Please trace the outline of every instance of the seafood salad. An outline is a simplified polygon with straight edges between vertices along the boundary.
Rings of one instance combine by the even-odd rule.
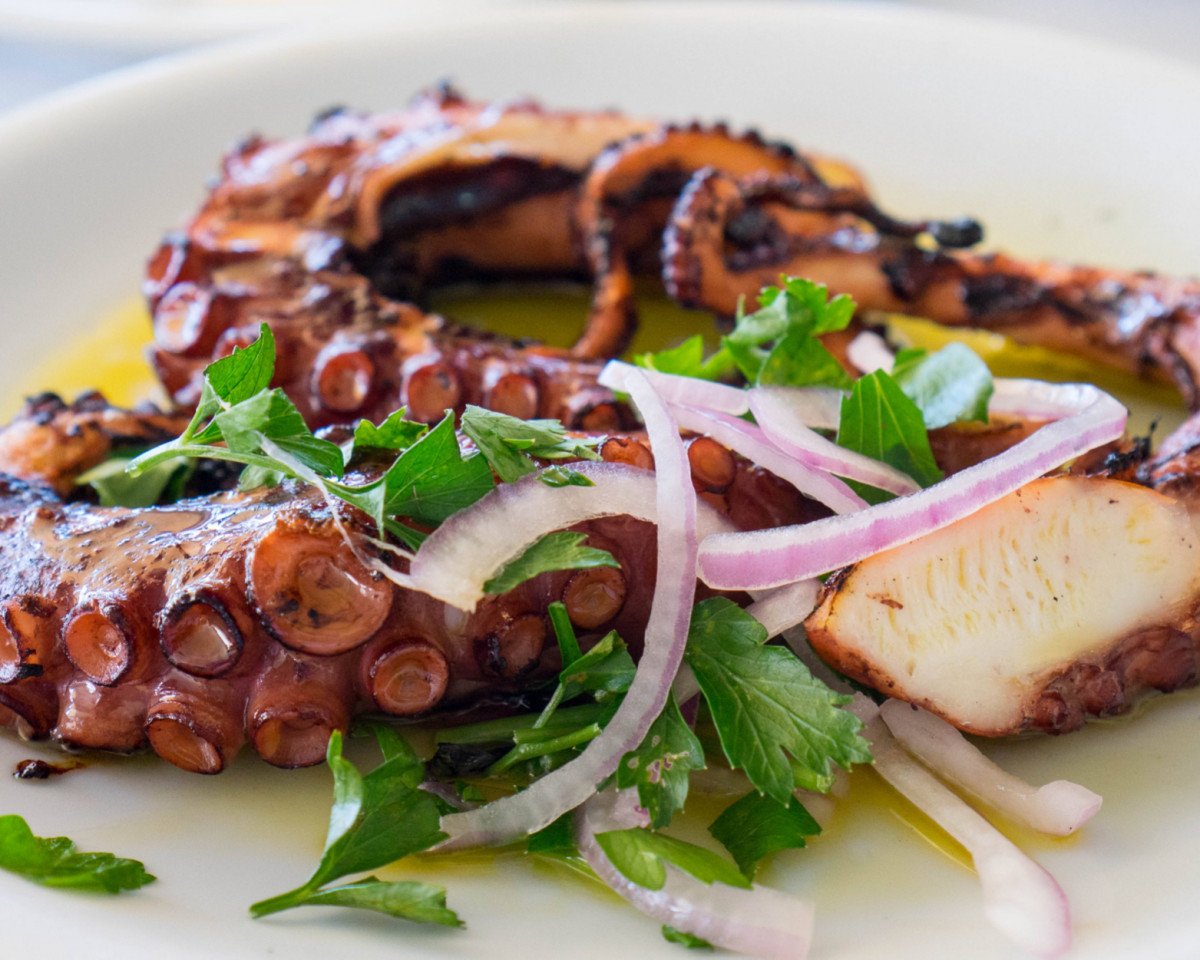
[[[852,164],[728,127],[546,109],[536,102],[484,103],[440,86],[393,113],[322,112],[302,137],[238,143],[198,210],[149,257],[143,289],[153,319],[152,369],[163,390],[158,404],[119,408],[100,394],[35,396],[0,434],[0,724],[78,750],[149,751],[186,772],[220,774],[245,747],[279,768],[327,764],[335,785],[327,845],[310,879],[248,907],[256,918],[311,904],[377,911],[409,922],[461,926],[451,886],[371,875],[401,858],[501,846],[576,865],[659,922],[668,941],[768,957],[806,957],[818,917],[806,899],[758,881],[761,864],[817,838],[851,770],[868,765],[966,850],[980,878],[986,920],[1030,954],[1058,957],[1071,946],[1070,904],[1056,880],[985,817],[994,813],[1050,837],[1074,834],[1100,809],[1101,798],[1080,783],[1027,784],[994,764],[967,738],[1066,733],[1200,678],[1200,536],[1193,525],[1200,421],[1189,420],[1159,443],[1127,435],[1125,406],[1096,385],[1001,378],[964,342],[926,350],[905,341],[903,314],[951,328],[987,330],[1174,386],[1189,407],[1200,406],[1200,283],[980,252],[984,227],[956,214],[909,221],[888,213]],[[449,285],[571,281],[589,289],[586,322],[568,347],[471,328],[430,306]],[[0,866],[44,883],[119,892],[154,880],[140,862],[38,837],[18,815],[1,816]],[[705,317],[697,332],[650,350],[630,349],[646,301],[665,297]],[[699,839],[675,829],[714,782],[723,802]],[[375,738],[382,761],[362,771],[344,753],[351,732]]]

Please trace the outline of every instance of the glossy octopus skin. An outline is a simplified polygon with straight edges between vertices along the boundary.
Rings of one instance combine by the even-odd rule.
[[[663,233],[674,202],[693,173],[707,167],[735,177],[761,173],[790,177],[809,185],[840,184],[862,189],[861,179],[855,170],[831,158],[801,154],[787,144],[767,142],[754,131],[734,135],[725,124],[706,126],[695,123],[686,126],[666,125],[612,145],[598,156],[581,186],[574,216],[593,282],[593,298],[587,331],[574,350],[583,355],[615,355],[624,350],[637,325],[634,278],[638,273],[659,272]]]
[[[585,430],[626,426],[627,416],[595,382],[599,366],[558,350],[519,344],[464,330],[402,301],[452,269],[474,274],[582,276],[584,266],[572,242],[570,215],[575,186],[593,157],[607,144],[649,126],[611,113],[553,114],[529,103],[498,105],[469,103],[448,88],[419,96],[407,110],[395,114],[361,115],[336,110],[321,116],[304,138],[275,142],[252,137],[226,157],[218,183],[183,233],[168,237],[150,262],[144,287],[155,321],[154,365],[171,398],[184,408],[195,403],[205,365],[256,337],[260,323],[270,323],[280,344],[277,384],[286,389],[311,425],[320,426],[362,416],[378,419],[402,405],[422,419],[438,419],[446,408],[476,402],[519,416],[553,417]]]
[[[362,564],[365,541],[350,550],[325,502],[312,489],[293,486],[195,496],[171,505],[132,510],[66,500],[55,492],[129,436],[137,421],[157,432],[162,415],[101,411],[95,397],[79,409],[44,399],[0,434],[0,448],[13,452],[71,432],[77,422],[120,425],[92,457],[62,462],[62,472],[27,479],[0,473],[0,549],[6,561],[0,573],[0,721],[26,736],[51,736],[68,746],[125,751],[145,746],[184,769],[207,773],[223,770],[245,741],[273,765],[298,766],[321,761],[330,730],[343,729],[362,711],[412,717],[525,690],[554,671],[557,654],[545,614],[549,602],[561,599],[585,642],[615,627],[637,648],[649,605],[654,576],[653,528],[641,522],[616,517],[582,525],[592,545],[612,551],[622,568],[548,573],[483,603],[470,616],[393,584]],[[692,441],[693,480],[703,499],[743,527],[802,522],[823,512],[785,484],[709,441]],[[617,434],[601,444],[602,458],[640,469],[653,467],[650,452],[638,436]],[[366,518],[347,508],[339,519],[352,534],[369,531]]]
[[[446,88],[422,95],[404,112],[374,115],[328,112],[302,138],[272,142],[253,137],[232,151],[203,206],[180,234],[169,236],[150,261],[144,289],[155,320],[155,369],[175,404],[195,404],[205,364],[255,337],[262,321],[271,325],[280,344],[278,382],[315,427],[357,417],[377,419],[404,404],[419,419],[439,418],[445,408],[477,403],[520,416],[553,417],[579,429],[616,429],[633,425],[626,411],[595,385],[599,360],[616,355],[627,345],[634,327],[633,274],[657,272],[660,236],[677,193],[700,163],[739,173],[762,169],[812,180],[859,181],[849,167],[721,126],[661,126],[611,113],[554,113],[528,102],[490,105],[470,102]],[[409,303],[445,279],[523,276],[593,280],[597,294],[580,338],[570,352],[504,340],[454,325]]]
[[[697,173],[679,199],[664,239],[664,281],[669,293],[683,304],[732,316],[739,296],[775,281],[782,272],[811,278],[854,297],[861,309],[903,312],[948,325],[985,328],[1009,335],[1015,340],[1061,350],[1142,375],[1174,382],[1191,408],[1200,407],[1200,281],[1178,280],[1158,275],[1022,260],[999,253],[981,254],[952,248],[970,246],[981,238],[981,231],[968,221],[907,226],[879,216],[877,210],[849,191],[833,192],[789,179],[763,175],[736,179],[711,170]],[[933,244],[915,241],[924,231]]]

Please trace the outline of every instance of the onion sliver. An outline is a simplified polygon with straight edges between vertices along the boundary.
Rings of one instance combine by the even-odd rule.
[[[1009,417],[1033,420],[1057,420],[1075,413],[1088,402],[1085,393],[1096,388],[1086,384],[1055,384],[1031,379],[995,379],[993,394],[989,401],[989,413],[994,416]]]
[[[815,608],[822,583],[814,578],[782,587],[760,596],[746,608],[746,612],[760,622],[767,631],[768,638],[773,638],[802,623]]]
[[[1045,957],[1060,957],[1071,945],[1070,911],[1066,896],[1052,876],[1016,847],[980,815],[901,749],[879,716],[869,721],[864,732],[871,743],[875,771],[963,846],[972,858],[982,886],[985,915],[989,922],[1022,948]]]
[[[871,485],[879,489],[901,495],[919,491],[920,485],[908,475],[887,464],[839,446],[809,428],[791,401],[788,388],[757,388],[750,391],[750,407],[762,432],[780,450],[808,466]]]
[[[645,377],[636,371],[627,377],[625,387],[645,423],[656,465],[655,494],[658,527],[656,540],[657,574],[642,654],[632,682],[619,708],[601,733],[577,757],[539,779],[516,795],[505,797],[473,810],[443,816],[440,827],[449,836],[438,849],[506,843],[535,832],[592,797],[598,784],[615,771],[623,755],[639,746],[651,725],[663,709],[686,646],[696,585],[697,535],[697,498],[692,491],[687,453],[667,407]],[[570,488],[557,488],[552,492],[561,493]]]
[[[502,568],[542,536],[599,517],[622,515],[656,523],[655,473],[620,463],[572,463],[572,469],[592,480],[595,486],[549,487],[533,475],[497,487],[471,507],[452,516],[424,541],[407,574],[398,574],[401,584],[439,599],[462,610],[471,611],[484,596],[484,584]],[[701,503],[698,514],[698,529],[701,536],[733,530],[732,524],[714,508]],[[691,490],[690,481],[685,479],[685,489]]]
[[[717,883],[705,884],[667,864],[665,883],[656,891],[634,884],[612,865],[594,838],[597,833],[648,825],[645,816],[634,807],[636,799],[610,789],[589,800],[577,814],[576,838],[580,853],[603,882],[641,911],[660,922],[706,940],[719,947],[752,956],[784,960],[803,960],[811,944],[814,910],[809,902],[763,886],[744,890]]]
[[[894,365],[894,354],[883,337],[870,331],[863,331],[856,336],[847,347],[846,354],[847,358],[852,365],[864,374],[869,374],[881,369],[890,373]]]
[[[632,373],[645,377],[661,397],[669,402],[739,416],[749,411],[749,400],[746,389],[715,382],[684,376],[643,369],[618,361],[612,361],[606,365],[598,379],[600,384],[616,391],[627,392],[626,377]]]
[[[766,438],[758,427],[743,420],[715,411],[701,411],[686,407],[671,405],[677,423],[683,428],[707,436],[789,483],[804,495],[825,505],[838,514],[861,510],[868,505],[849,486],[828,472],[811,467],[782,452]]]
[[[700,549],[700,573],[705,582],[718,589],[764,589],[817,576],[913,540],[962,519],[1079,455],[1122,436],[1127,416],[1125,408],[1107,393],[1088,385],[1071,384],[1063,386],[1045,385],[1046,395],[1073,409],[1073,415],[1046,425],[1001,454],[966,469],[922,491],[854,513],[822,519],[814,522],[759,531],[718,534],[706,538]]]
[[[836,388],[816,387],[785,387],[759,386],[750,391],[752,404],[754,395],[773,396],[779,404],[785,405],[792,416],[811,429],[836,431],[840,424],[840,411],[842,402],[847,392]]]
[[[1064,836],[1072,834],[1100,810],[1103,798],[1081,785],[1061,779],[1037,788],[1003,770],[989,759],[952,726],[929,712],[897,700],[888,700],[881,708],[880,715],[900,744],[941,778],[970,792],[994,809],[1035,830],[1049,835]]]

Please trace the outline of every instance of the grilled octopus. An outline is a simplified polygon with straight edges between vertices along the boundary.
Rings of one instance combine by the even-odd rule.
[[[983,238],[977,224],[961,220],[921,225],[941,246],[920,242],[920,230],[883,219],[854,190],[827,191],[792,178],[761,174],[739,179],[710,168],[696,173],[680,196],[663,238],[663,278],[668,293],[682,304],[729,316],[736,310],[738,298],[785,273],[808,277],[854,297],[860,309],[909,313],[952,327],[972,327],[998,331],[1017,341],[1052,348],[1144,376],[1174,383],[1191,409],[1200,408],[1200,281],[1175,279],[1146,272],[1126,272],[1048,262],[1028,262],[1000,253],[983,254],[965,250]]]
[[[708,165],[740,175],[763,169],[815,184],[860,183],[855,173],[843,165],[766,141],[754,132],[735,136],[724,126],[664,126],[608,113],[554,113],[528,102],[499,105],[472,103],[447,87],[419,96],[406,111],[378,116],[329,111],[302,138],[273,142],[251,137],[226,157],[216,186],[183,231],[168,237],[150,261],[144,287],[154,318],[153,363],[171,398],[182,407],[195,403],[206,364],[255,338],[262,322],[270,324],[280,348],[277,380],[314,427],[361,417],[379,419],[403,404],[414,419],[433,421],[447,409],[474,402],[521,418],[550,417],[585,431],[632,427],[628,411],[595,383],[600,363],[625,348],[636,324],[632,276],[657,269],[661,234],[676,197],[693,171]],[[513,342],[457,326],[414,305],[432,287],[451,278],[594,278],[596,293],[585,327],[571,351]]]
[[[320,762],[331,730],[345,728],[353,715],[367,711],[409,717],[471,704],[487,696],[518,693],[554,670],[558,653],[548,638],[547,605],[561,599],[583,638],[617,628],[635,649],[648,612],[654,576],[654,532],[646,523],[617,517],[583,524],[589,543],[610,551],[622,567],[545,574],[464,614],[414,591],[401,589],[365,566],[342,534],[372,531],[369,519],[348,508],[337,517],[314,490],[289,484],[259,490],[197,493],[173,504],[142,509],[106,508],[64,494],[77,475],[131,442],[143,444],[170,436],[172,417],[155,412],[118,412],[93,395],[70,406],[53,397],[37,398],[0,436],[0,449],[9,472],[0,475],[0,549],[7,560],[0,575],[0,720],[25,736],[52,736],[68,746],[127,751],[146,745],[184,770],[219,772],[247,740],[266,761],[285,767]],[[800,522],[822,514],[820,507],[707,438],[695,438],[688,449],[694,485],[711,507],[745,528]],[[600,445],[601,457],[632,471],[653,467],[650,451],[636,435],[612,435]],[[51,461],[45,450],[67,451]]]
[[[575,430],[605,435],[601,457],[632,470],[654,467],[628,408],[595,381],[603,360],[623,350],[636,322],[634,279],[660,270],[669,295],[727,317],[742,297],[784,271],[809,274],[870,308],[911,310],[947,322],[998,326],[1020,338],[1074,348],[1142,372],[1171,374],[1195,403],[1191,334],[1196,286],[1150,277],[1027,264],[965,252],[982,234],[973,221],[900,222],[877,209],[858,174],[842,164],[720,126],[664,126],[611,113],[553,113],[530,102],[481,105],[445,88],[419,96],[404,112],[372,116],[330,110],[302,138],[273,142],[251,137],[232,151],[200,212],[151,257],[144,288],[154,317],[153,364],[178,411],[195,404],[206,365],[271,326],[279,348],[276,379],[315,429],[382,417],[401,406],[423,422],[473,402],[519,417],[556,417]],[[79,496],[74,479],[116,450],[152,444],[176,434],[186,418],[176,411],[116,411],[94,395],[74,404],[38,397],[0,436],[0,543],[8,561],[0,577],[0,720],[27,736],[52,736],[70,746],[125,750],[145,746],[188,771],[218,773],[246,741],[268,762],[291,767],[320,761],[329,733],[364,711],[414,718],[524,691],[555,670],[557,653],[547,639],[546,605],[560,598],[584,637],[615,627],[637,647],[653,583],[653,529],[633,519],[601,519],[580,527],[622,567],[544,574],[466,615],[376,576],[343,537],[369,531],[368,519],[294,484],[239,493],[219,470],[197,471],[185,500],[145,509],[102,508]],[[1019,714],[987,729],[959,723],[986,733],[1072,729],[1087,714],[1122,710],[1144,689],[1170,690],[1196,682],[1198,634],[1190,608],[1172,607],[1163,620],[1037,679]],[[462,328],[420,307],[427,291],[448,280],[515,276],[585,279],[595,284],[591,312],[573,349],[559,350]],[[689,439],[692,480],[702,500],[743,530],[799,522],[824,513],[786,484],[703,436]],[[1165,502],[1189,504],[1199,424],[1171,437],[1157,459],[1127,457],[1124,479]],[[1037,424],[1011,422],[933,432],[934,453],[948,473],[977,462],[1026,436]],[[845,671],[902,696],[902,684],[852,656],[831,612],[855,572],[834,576],[809,629],[818,648]]]

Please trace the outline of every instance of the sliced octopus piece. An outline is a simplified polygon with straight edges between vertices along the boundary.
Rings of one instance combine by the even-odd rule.
[[[900,547],[877,554],[830,577],[805,628],[816,652],[836,670],[889,696],[920,705],[967,732],[993,737],[1032,731],[1063,733],[1079,728],[1087,717],[1124,713],[1141,695],[1195,685],[1200,664],[1200,538],[1189,503],[1144,486],[1110,478],[1063,475],[1037,480],[966,519]]]

